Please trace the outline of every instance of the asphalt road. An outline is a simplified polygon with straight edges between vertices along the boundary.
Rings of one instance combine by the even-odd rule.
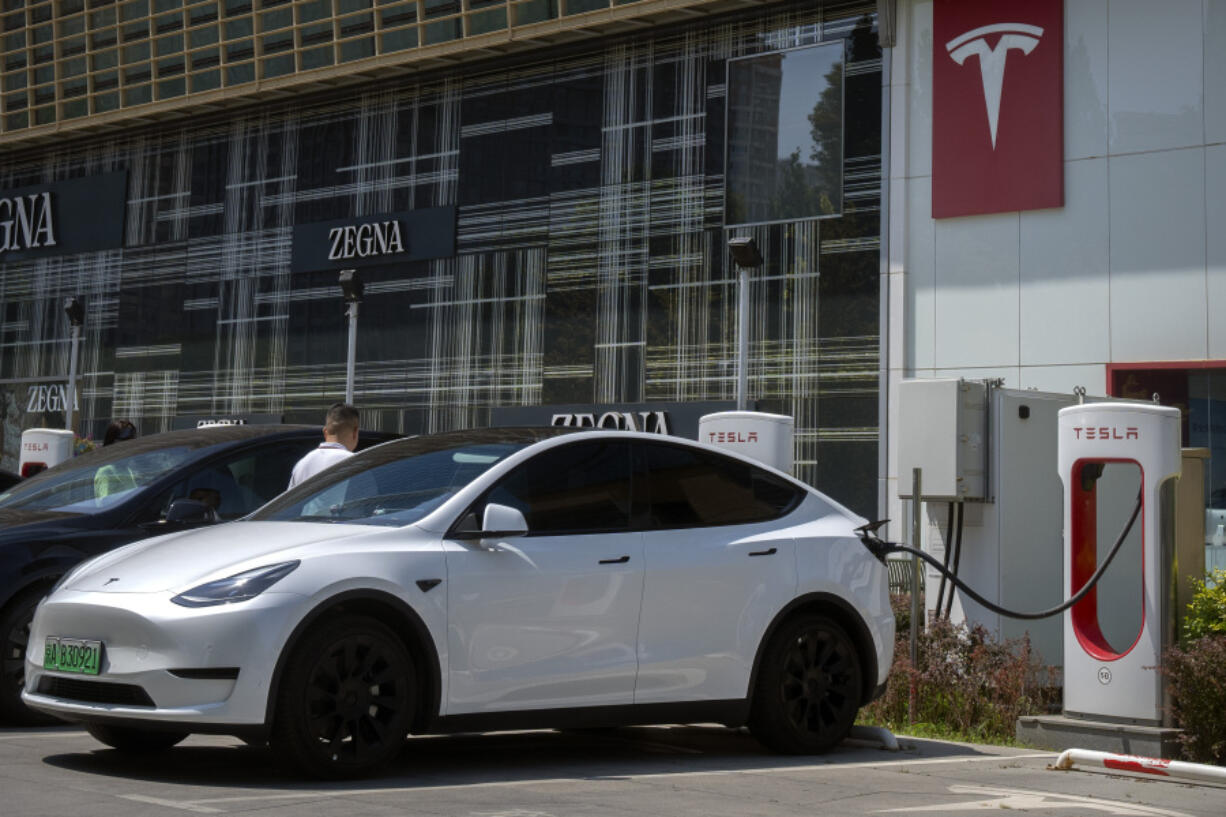
[[[194,736],[173,750],[148,758],[132,758],[103,747],[75,728],[0,729],[0,815],[7,817],[157,817],[197,814],[250,814],[303,817],[347,815],[447,815],[451,817],[568,817],[572,815],[663,816],[937,814],[1009,810],[1038,815],[1226,816],[1226,788],[1096,771],[1049,772],[1054,753],[903,738],[901,753],[848,743],[827,756],[798,758],[768,754],[747,734],[722,728],[677,726],[588,733],[529,732],[410,739],[398,761],[381,776],[357,782],[325,783],[297,780],[281,771],[268,750],[250,748],[231,738]]]

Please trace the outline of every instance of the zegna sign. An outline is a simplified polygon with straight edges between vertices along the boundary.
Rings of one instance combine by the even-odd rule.
[[[521,407],[495,407],[491,413],[491,425],[496,427],[519,426],[558,426],[582,428],[628,430],[697,439],[699,418],[707,414],[735,409],[735,403],[730,401],[705,401],[701,402],[651,402],[617,405],[570,404]]]
[[[125,209],[127,194],[127,172],[121,171],[94,176],[47,183],[40,185],[0,191],[0,263],[45,255],[92,251],[123,247]]]
[[[28,387],[26,413],[39,414],[46,412],[60,412],[65,411],[68,403],[67,383],[45,383],[41,384],[33,384]],[[80,411],[79,390],[74,390],[73,397],[74,411]]]
[[[294,227],[291,267],[292,272],[306,272],[330,269],[339,269],[449,257],[455,255],[456,208],[451,206],[373,215],[348,220],[301,224]]]
[[[606,411],[599,414],[592,412],[562,412],[553,414],[550,424],[555,426],[611,429],[637,431],[667,435],[671,433],[669,425],[669,411]]]
[[[44,192],[0,198],[0,254],[12,250],[31,249],[56,246],[51,192]]]

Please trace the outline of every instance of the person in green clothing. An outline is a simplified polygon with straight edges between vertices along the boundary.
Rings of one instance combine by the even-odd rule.
[[[94,478],[94,491],[95,499],[100,501],[109,495],[131,490],[137,487],[135,477],[129,468],[112,464],[99,468]],[[111,422],[106,430],[103,441],[104,447],[115,443],[132,439],[137,436],[136,428],[130,420],[119,419]]]

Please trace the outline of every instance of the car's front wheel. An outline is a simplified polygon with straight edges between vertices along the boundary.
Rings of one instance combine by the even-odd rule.
[[[270,740],[274,752],[302,771],[314,776],[347,777],[368,773],[397,756],[415,716],[418,695],[413,662],[408,650],[394,632],[374,619],[349,614],[309,631],[292,653],[285,668]]]
[[[15,597],[0,615],[0,641],[3,651],[0,661],[0,722],[10,725],[32,725],[60,723],[59,719],[37,712],[26,707],[20,696],[23,689],[27,647],[31,625],[38,604],[46,594],[46,587],[36,587],[27,590]]]
[[[765,650],[754,697],[750,726],[754,736],[773,750],[793,754],[824,753],[844,739],[853,723],[860,704],[862,684],[860,662],[855,646],[842,628],[823,615],[802,615],[784,623],[774,635]]]
[[[165,750],[179,743],[189,735],[185,732],[152,730],[93,723],[86,725],[86,729],[91,736],[100,742],[122,752],[137,754],[149,754]]]

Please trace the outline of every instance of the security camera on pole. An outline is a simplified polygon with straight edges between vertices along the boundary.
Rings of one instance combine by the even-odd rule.
[[[734,262],[739,269],[738,292],[738,304],[737,405],[737,411],[745,411],[747,406],[748,375],[747,370],[749,318],[749,270],[762,267],[764,260],[753,236],[737,236],[729,239],[728,246]]]
[[[749,270],[761,267],[765,260],[752,236],[738,236],[729,239],[728,245],[731,256],[739,270],[738,334],[736,411],[719,412],[703,416],[699,422],[699,441],[718,446],[758,460],[787,473],[792,471],[794,459],[794,419],[789,416],[748,411]]]
[[[75,393],[78,351],[81,331],[84,321],[84,311],[82,303],[78,297],[73,296],[66,299],[64,309],[71,326],[71,338],[70,363],[66,399],[65,428],[70,431],[73,429],[73,415],[76,398]]]
[[[339,282],[347,307],[346,314],[349,318],[345,400],[347,404],[352,405],[354,400],[354,382],[356,359],[356,344],[358,313],[364,290],[364,285],[357,270],[347,269],[339,272]]]

